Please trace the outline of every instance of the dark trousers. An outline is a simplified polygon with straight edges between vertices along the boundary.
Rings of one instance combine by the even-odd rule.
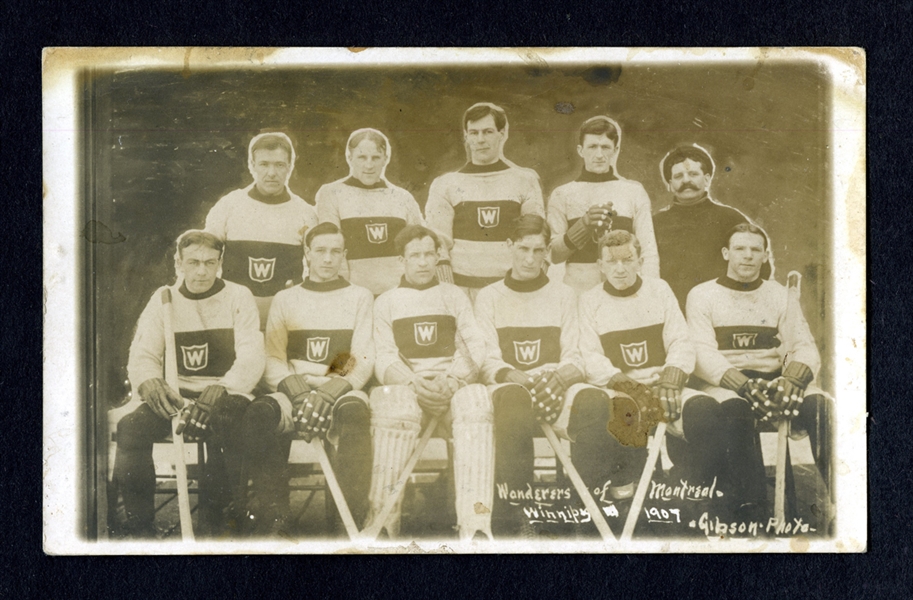
[[[534,480],[534,449],[533,438],[541,433],[534,414],[530,394],[525,388],[519,385],[509,385],[496,389],[492,396],[494,419],[495,449],[495,499],[492,513],[493,529],[496,534],[512,531],[519,516],[519,508],[511,505],[509,499],[502,498],[499,489],[524,491]]]
[[[275,433],[281,417],[278,403],[271,396],[264,396],[251,403],[244,415],[241,430],[245,469],[250,475],[253,486],[252,513],[287,513],[289,506],[289,479],[288,462],[292,440],[296,437],[295,433]],[[338,482],[355,521],[358,525],[363,522],[368,510],[368,497],[373,461],[373,447],[370,432],[370,413],[366,403],[359,398],[343,397],[338,400],[333,410],[334,429],[339,435],[337,450],[329,453]]]
[[[147,404],[143,403],[132,413],[123,418],[117,426],[117,447],[114,470],[114,480],[122,495],[129,528],[151,529],[154,519],[155,472],[152,453],[153,443],[164,441],[171,432],[171,422],[155,414]],[[199,478],[200,503],[204,516],[220,513],[238,487],[242,475],[237,430],[229,425],[233,420],[231,416],[232,411],[242,410],[249,401],[242,396],[225,395],[214,405],[210,421],[210,434],[206,440],[208,461]]]

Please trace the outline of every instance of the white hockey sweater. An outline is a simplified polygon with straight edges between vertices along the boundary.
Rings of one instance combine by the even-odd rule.
[[[259,328],[258,311],[250,291],[242,286],[218,279],[210,290],[201,294],[193,294],[183,285],[177,290],[172,289],[172,320],[178,369],[179,387],[183,390],[199,393],[209,385],[223,385],[231,394],[249,394],[264,373],[265,359],[263,338]],[[128,364],[128,376],[134,391],[147,380],[164,377],[165,342],[163,308],[161,299],[162,287],[155,292],[141,314],[130,350]]]
[[[439,373],[451,375],[465,383],[475,383],[486,349],[467,295],[455,285],[433,281],[426,286],[416,287],[406,282],[404,277],[399,286],[376,298],[374,309],[374,334],[376,353],[375,374],[382,384],[396,383],[387,377],[389,368],[396,363],[403,365],[410,371],[418,375]]]
[[[352,177],[321,186],[316,195],[317,214],[319,222],[331,222],[339,226],[346,240],[348,271],[344,275],[354,284],[367,288],[376,296],[397,286],[403,273],[403,269],[394,245],[395,236],[407,225],[424,224],[420,209],[411,193],[381,179],[376,186],[369,187]]]
[[[506,241],[516,218],[526,214],[537,214],[544,217],[543,199],[538,177],[533,170],[512,167],[501,161],[490,165],[467,164],[459,171],[440,176],[432,182],[425,210],[426,223],[442,237],[445,246],[442,259],[450,260],[455,284],[466,287],[479,288],[504,278],[511,263]]]
[[[747,285],[724,277],[695,286],[688,295],[686,313],[697,352],[697,375],[708,382],[718,386],[724,374],[730,368],[768,373],[777,372],[792,361],[797,361],[809,367],[816,377],[820,367],[820,354],[801,310],[791,327],[786,327],[787,289],[776,281],[759,279]]]
[[[303,281],[303,241],[306,230],[317,224],[316,210],[301,198],[287,191],[276,201],[263,197],[252,184],[245,188],[233,191],[219,200],[210,210],[206,218],[205,229],[226,243],[223,265],[223,278],[248,287],[256,297],[271,297],[284,288]]]
[[[611,173],[598,175],[584,171],[578,180],[560,186],[552,192],[548,205],[548,221],[552,231],[552,244],[566,248],[564,237],[569,227],[575,224],[593,206],[610,202],[617,216],[613,217],[612,228],[628,231],[637,236],[641,246],[641,254],[644,259],[643,274],[647,277],[659,278],[659,259],[653,225],[650,199],[642,185],[638,182],[617,177]],[[596,241],[590,240],[581,248],[574,250],[566,262],[566,273],[564,281],[582,293],[603,281],[597,264],[598,248]]]
[[[271,306],[266,331],[266,349],[267,353],[266,382],[274,391],[281,381],[292,374],[326,376],[331,365],[343,355],[354,357],[354,367],[345,377],[356,391],[364,386],[373,372],[375,358],[373,336],[372,294],[365,288],[353,285],[341,278],[332,281],[317,283],[308,278],[302,284],[277,293]]]
[[[573,364],[582,374],[585,369],[579,349],[579,327],[577,313],[577,299],[574,290],[559,282],[550,281],[544,273],[532,281],[516,281],[508,273],[507,277],[480,290],[475,300],[475,314],[489,351],[482,367],[483,381],[488,384],[496,383],[496,375],[503,369],[516,369],[533,374]]]
[[[581,347],[586,366],[587,382],[602,387],[619,371],[645,385],[655,385],[665,366],[674,366],[689,375],[695,368],[695,350],[690,338],[687,324],[674,295],[667,283],[660,279],[645,277],[626,290],[618,291],[608,283],[595,287],[580,296]]]

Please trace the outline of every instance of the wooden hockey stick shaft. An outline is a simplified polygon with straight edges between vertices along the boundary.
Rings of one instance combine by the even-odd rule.
[[[789,418],[778,421],[778,430],[775,480],[774,517],[781,523],[785,523],[785,478],[787,465]],[[796,271],[791,271],[787,276],[787,288],[788,298],[784,323],[791,324],[796,316],[789,313],[802,310],[799,304],[801,279],[801,274]]]
[[[355,523],[331,464],[321,439],[313,438],[310,443],[317,453],[320,464],[328,486],[338,509],[348,536],[351,540],[355,540],[359,533],[358,527]]]
[[[177,428],[180,421],[180,412],[172,420],[172,435],[174,448],[180,524],[183,541],[194,541],[190,504],[187,469],[185,460],[183,435],[177,433]],[[176,350],[174,343],[171,290],[167,286],[162,292],[162,300],[165,346],[165,378],[167,385],[173,389],[176,393],[180,393],[178,377]]]
[[[541,428],[572,482],[577,492],[591,516],[593,522],[604,541],[613,543],[617,541],[608,524],[602,512],[590,493],[586,485],[561,445],[561,443],[550,424],[540,423]]]
[[[400,496],[404,490],[406,482],[410,476],[443,415],[433,417],[427,425],[415,449],[403,469],[394,486],[394,490],[371,525],[362,530],[361,535],[369,540],[375,540],[383,528],[387,519],[392,512]]]
[[[633,501],[625,523],[621,538],[622,542],[631,540],[645,497],[648,485],[652,479],[665,435],[667,426],[667,422],[660,422],[656,428],[654,436],[649,448],[646,464],[633,499]]]
[[[784,419],[778,423],[777,453],[776,462],[774,515],[780,524],[785,523],[785,487],[786,461],[788,445],[788,439],[789,421]]]

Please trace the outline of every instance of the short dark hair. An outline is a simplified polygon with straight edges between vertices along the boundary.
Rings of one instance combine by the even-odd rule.
[[[638,257],[641,257],[642,253],[641,244],[635,235],[625,230],[611,230],[602,236],[599,241],[599,258],[601,259],[603,255],[603,248],[623,246],[631,243],[635,249]]]
[[[387,141],[384,136],[375,130],[367,129],[363,129],[352,135],[347,144],[347,149],[350,151],[354,150],[362,141],[366,139],[375,143],[377,147],[384,155],[388,155]]]
[[[307,231],[305,238],[305,246],[309,248],[311,247],[311,243],[314,238],[320,235],[335,234],[343,235],[339,227],[335,223],[329,222],[323,222]],[[344,242],[344,248],[345,246],[345,238],[343,236]]]
[[[616,146],[619,144],[620,136],[620,129],[616,123],[607,117],[600,115],[587,120],[580,126],[578,137],[578,143],[582,146],[585,135],[605,135],[614,142]]]
[[[541,235],[545,241],[546,246],[550,242],[551,234],[551,230],[546,220],[541,216],[534,214],[527,214],[518,218],[513,221],[513,226],[508,235],[508,239],[513,242],[517,242],[523,238],[530,235]]]
[[[708,153],[696,146],[692,145],[687,146],[679,146],[672,150],[665,158],[662,165],[662,174],[665,182],[668,183],[671,179],[672,166],[688,160],[699,162],[705,175],[713,175],[713,162]]]
[[[436,250],[440,250],[441,244],[440,240],[436,233],[426,227],[419,225],[408,225],[401,230],[396,236],[394,242],[397,253],[401,256],[405,256],[405,248],[407,244],[416,239],[420,240],[429,237],[433,239]]]
[[[178,257],[182,257],[183,249],[195,245],[202,245],[218,251],[221,259],[224,251],[224,242],[213,234],[202,230],[188,230],[179,236],[176,243]]]
[[[490,103],[478,103],[465,111],[462,119],[463,131],[467,131],[468,123],[480,120],[489,115],[493,116],[497,130],[502,132],[507,124],[507,117],[505,111],[500,107]]]
[[[288,140],[283,136],[272,134],[266,134],[261,137],[251,146],[250,157],[253,162],[256,151],[261,150],[270,150],[281,149],[285,151],[290,162],[292,160],[293,152]]]
[[[749,233],[758,235],[762,238],[764,251],[765,249],[766,251],[768,242],[766,234],[762,229],[752,224],[745,222],[746,223],[741,223],[735,226],[731,229],[727,233],[724,247],[729,248],[731,237],[737,233]]]

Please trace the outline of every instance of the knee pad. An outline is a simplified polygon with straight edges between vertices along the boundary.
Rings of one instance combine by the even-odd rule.
[[[422,411],[417,401],[416,395],[409,387],[400,385],[389,385],[374,388],[371,393],[369,402],[371,415],[371,424],[375,427],[399,429],[405,428],[419,431],[422,418]]]
[[[210,419],[211,428],[214,435],[223,436],[230,436],[237,433],[242,421],[247,408],[251,401],[246,397],[239,395],[226,394],[217,400],[213,408]]]
[[[454,394],[451,400],[451,410],[454,424],[463,423],[488,422],[493,421],[492,402],[485,386],[481,384],[471,384],[460,389]]]
[[[281,410],[279,404],[276,399],[271,396],[264,396],[249,403],[244,413],[242,420],[242,431],[245,438],[254,438],[271,434],[275,431],[280,422],[281,416]]]
[[[719,426],[721,406],[716,400],[706,395],[699,395],[691,398],[684,405],[682,411],[682,431],[686,441],[692,441],[707,435],[714,435]]]
[[[489,392],[493,406],[503,402],[515,402],[524,401],[531,404],[532,399],[529,391],[523,385],[512,383],[508,383],[490,387]]]
[[[366,399],[360,394],[358,395],[350,393],[344,395],[337,400],[333,406],[333,418],[335,422],[343,423],[354,422],[362,422],[367,423],[370,418],[370,411]]]

